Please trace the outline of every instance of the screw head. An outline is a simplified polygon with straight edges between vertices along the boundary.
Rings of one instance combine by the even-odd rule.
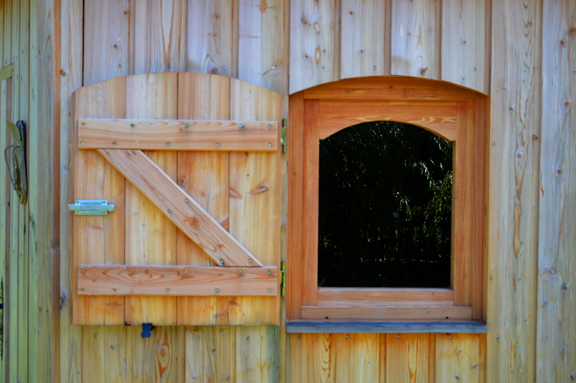
[[[167,141],[166,146],[170,146],[171,144],[172,143],[168,142]]]
[[[452,339],[452,336],[449,336],[449,339]]]
[[[113,291],[116,292],[116,288],[113,288]]]
[[[189,199],[185,198],[185,202],[188,203],[189,201]]]
[[[223,66],[224,71],[226,68],[227,70],[227,66]]]
[[[496,335],[496,338],[499,339],[501,337],[498,335]]]
[[[397,335],[397,338],[400,338],[400,335]]]
[[[81,125],[84,126],[87,124],[84,122],[82,122]]]
[[[371,69],[376,70],[376,66],[372,66],[374,67]]]
[[[350,337],[347,335],[344,337],[347,339]]]
[[[170,214],[171,214],[171,210],[169,209],[166,211]]]
[[[113,145],[116,145],[117,144],[115,140],[113,143]]]
[[[94,337],[97,337],[97,333],[94,333]]]
[[[220,146],[220,143],[218,142],[217,141],[216,146]]]
[[[219,292],[219,288],[216,288],[215,291],[217,294]]]
[[[252,260],[250,259],[247,261],[250,263],[252,263]]]
[[[244,272],[241,270],[239,270],[238,273],[241,274]]]
[[[268,128],[272,128],[272,125],[270,124],[269,123]]]
[[[250,341],[250,337],[245,338],[248,340],[246,341]]]
[[[130,274],[134,274],[136,272],[132,271],[131,270]]]
[[[200,339],[200,336],[197,336],[197,339]]]
[[[220,263],[223,264],[225,263],[223,259],[220,259]]]
[[[189,123],[186,123],[185,126],[185,128],[189,128],[190,124],[189,126]]]
[[[84,145],[85,145],[85,141],[82,141],[81,144]]]
[[[86,270],[82,270],[81,273],[84,274],[85,274]]]
[[[271,147],[272,145],[272,143],[268,143],[268,146]]]
[[[188,274],[188,270],[184,270],[184,273],[187,274]]]
[[[110,153],[108,152],[105,153],[108,155],[110,155]]]
[[[273,290],[270,288],[267,289],[269,293],[270,292]]]
[[[168,288],[166,288],[166,292],[169,292],[171,290]]]
[[[243,124],[239,124],[239,128],[244,128],[244,125]]]
[[[132,128],[135,128],[135,124],[130,124],[131,129]]]
[[[85,288],[81,288],[81,291],[85,291]]]
[[[271,270],[268,270],[267,273],[270,274],[272,273]]]
[[[271,66],[271,69],[276,69],[276,66],[272,65],[274,66]]]

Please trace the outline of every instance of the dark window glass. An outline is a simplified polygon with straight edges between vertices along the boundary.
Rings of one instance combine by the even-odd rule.
[[[446,287],[450,286],[452,158],[452,143],[422,128],[394,122],[369,122],[345,129],[320,142],[319,238],[319,286],[330,287]]]

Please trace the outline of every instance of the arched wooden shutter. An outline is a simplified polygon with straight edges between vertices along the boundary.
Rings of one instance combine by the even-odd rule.
[[[281,113],[281,96],[273,91],[238,80],[220,76],[189,73],[163,73],[120,77],[82,88],[75,92],[72,141],[72,199],[70,209],[74,211],[72,225],[73,324],[82,325],[109,325],[150,323],[157,325],[269,325],[279,324],[279,283],[281,190],[279,136]]]

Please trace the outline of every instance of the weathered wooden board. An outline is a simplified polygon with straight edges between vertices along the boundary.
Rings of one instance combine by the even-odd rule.
[[[245,296],[272,296],[278,294],[278,275],[276,266],[252,267],[181,266],[110,266],[79,265],[78,272],[78,295],[110,295],[175,296]]]
[[[434,305],[443,306],[449,306],[453,304],[454,294],[453,290],[449,289],[374,289],[334,288],[318,288],[317,298],[319,306],[327,306],[348,305],[351,300],[355,305],[362,306],[380,305],[385,306],[414,306],[418,304],[425,306],[430,306]]]
[[[376,306],[307,306],[303,305],[301,311],[301,317],[305,320],[356,320],[360,319],[369,320],[432,320],[436,321],[445,320],[470,320],[472,312],[471,307],[458,307],[454,306],[436,307],[400,307],[390,306],[386,307]]]
[[[117,149],[166,150],[239,151],[278,151],[278,123],[274,121],[251,122],[180,120],[141,120],[79,119],[78,145],[80,149],[96,149],[100,148]]]

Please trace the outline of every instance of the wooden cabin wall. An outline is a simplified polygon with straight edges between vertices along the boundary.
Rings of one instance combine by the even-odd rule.
[[[31,126],[30,147],[31,203],[17,209],[4,177],[0,185],[3,219],[9,223],[0,244],[18,286],[7,299],[10,310],[8,324],[21,323],[17,332],[4,335],[9,340],[7,381],[116,382],[139,381],[362,382],[446,382],[571,381],[576,373],[575,304],[573,289],[575,274],[573,206],[576,170],[574,137],[575,27],[576,10],[570,0],[512,0],[465,2],[454,0],[375,1],[241,0],[100,0],[6,0],[1,3],[3,65],[14,64],[13,84],[0,87],[0,103],[8,103],[7,118],[14,120],[27,116]],[[70,325],[69,212],[69,165],[70,97],[74,89],[116,76],[159,71],[187,71],[220,74],[240,78],[284,94],[341,78],[393,74],[423,76],[462,84],[490,95],[490,130],[488,188],[486,316],[488,335],[426,334],[286,334],[283,327],[159,327],[147,341],[139,336],[140,327],[79,327]]]
[[[51,103],[51,95],[54,84],[54,72],[51,37],[53,28],[52,13],[49,2],[34,0],[12,1],[0,1],[0,43],[1,67],[12,66],[12,78],[0,82],[0,121],[25,120],[27,127],[27,144],[28,196],[26,204],[20,204],[7,176],[7,169],[3,158],[0,173],[0,221],[1,287],[3,303],[2,328],[3,337],[0,354],[0,381],[13,382],[40,381],[53,375],[53,366],[49,355],[57,350],[58,290],[57,258],[52,250],[52,245],[57,245],[58,231],[54,232],[51,222],[58,224],[57,208],[50,204],[58,193],[58,187],[53,188],[54,170],[52,166],[55,152],[52,141],[54,124]],[[4,122],[0,138],[1,152],[12,140]]]

